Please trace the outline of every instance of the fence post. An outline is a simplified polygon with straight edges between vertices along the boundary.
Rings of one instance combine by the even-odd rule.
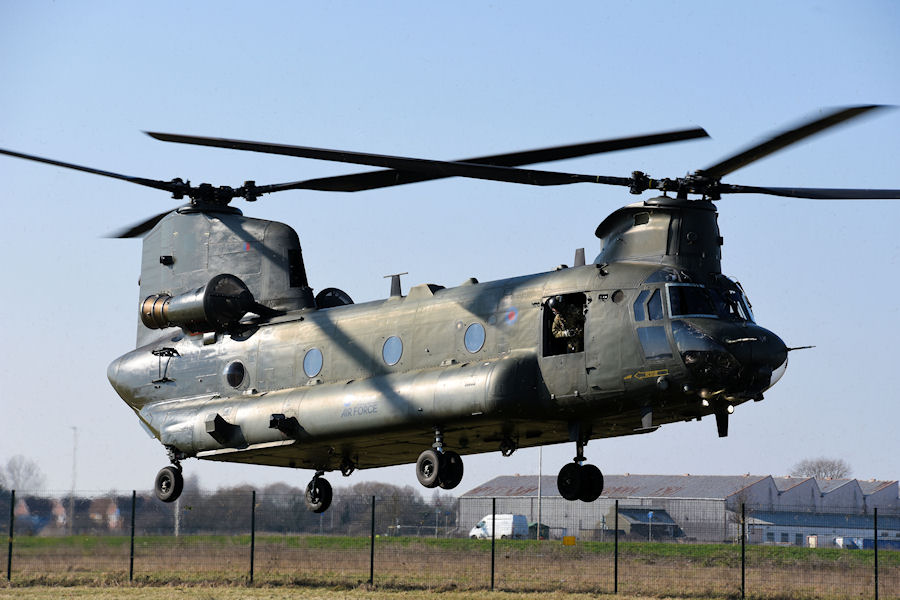
[[[874,572],[875,594],[875,600],[879,600],[879,585],[878,552],[878,510],[876,506],[874,509],[874,521],[873,525],[874,531]]]
[[[129,583],[133,582],[134,566],[134,556],[135,534],[136,490],[133,490],[132,494],[131,505],[130,539],[129,579]]]
[[[256,520],[255,516],[256,498],[256,490],[252,490],[251,517],[251,527],[250,560],[249,583],[252,584],[254,580],[254,570],[255,548],[255,538]]]
[[[741,596],[742,600],[745,598],[745,557],[746,530],[745,507],[745,503],[742,502],[741,507],[741,535],[740,533],[741,541]]]
[[[11,571],[13,548],[14,533],[15,513],[15,490],[11,490],[10,511],[9,529],[8,542],[8,549],[7,572],[7,581],[11,581]]]
[[[619,555],[618,539],[619,525],[619,499],[615,500],[614,533],[614,594],[618,594],[618,577]]]
[[[375,535],[375,502],[376,498],[374,494],[371,498],[371,516],[370,539],[370,573],[369,582],[370,586],[374,586],[374,557]]]
[[[490,589],[494,592],[495,586],[495,549],[496,529],[495,525],[496,519],[496,498],[492,498],[492,513],[491,517],[492,523],[491,546],[491,584]]]

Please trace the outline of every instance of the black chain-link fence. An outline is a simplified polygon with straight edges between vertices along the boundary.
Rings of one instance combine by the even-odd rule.
[[[601,499],[589,505],[555,498],[455,498],[437,495],[429,502],[416,493],[372,495],[336,494],[333,506],[322,515],[306,511],[303,494],[291,489],[256,492],[248,488],[206,493],[186,491],[176,503],[163,504],[147,493],[103,496],[65,495],[56,497],[0,491],[0,530],[5,534],[2,555],[8,585],[58,584],[185,583],[355,586],[368,583],[387,589],[492,589],[510,591],[548,591],[768,598],[900,598],[900,514],[885,511],[817,513],[803,509],[771,511],[765,507],[698,500]]]

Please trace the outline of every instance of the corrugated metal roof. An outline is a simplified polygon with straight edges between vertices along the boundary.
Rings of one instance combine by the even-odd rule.
[[[770,476],[752,475],[644,475],[626,474],[605,476],[603,497],[614,498],[638,497],[645,498],[689,498],[724,499],[739,493],[743,489],[770,478]],[[467,498],[538,497],[538,476],[534,475],[497,477],[463,494]],[[821,493],[828,493],[855,481],[865,496],[890,486],[898,486],[898,481],[862,481],[850,479],[814,479]],[[556,483],[557,475],[544,475],[541,480],[541,492],[544,497],[560,496]],[[783,492],[811,479],[805,478],[777,477],[771,479],[778,490]]]
[[[898,481],[880,481],[872,479],[874,480],[857,480],[858,483],[864,495],[870,495],[880,491],[891,486],[898,487]]]
[[[731,476],[705,475],[626,475],[605,475],[603,497],[615,498],[634,497],[665,498],[696,498],[723,499],[770,477],[755,475]],[[538,490],[538,476],[503,476],[495,478],[463,494],[462,497],[536,497]],[[555,474],[542,477],[541,484],[543,496],[559,496]]]
[[[812,479],[811,477],[794,477],[789,476],[785,477],[772,477],[776,487],[779,492],[784,492]]]
[[[819,488],[822,493],[828,493],[849,484],[857,480],[849,479],[839,479],[821,478],[817,478],[816,482]]]

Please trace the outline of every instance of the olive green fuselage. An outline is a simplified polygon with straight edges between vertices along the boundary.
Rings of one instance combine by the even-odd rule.
[[[718,272],[718,230],[711,273],[702,273],[707,256],[683,254],[694,275],[679,270],[672,234],[685,234],[669,223],[678,213],[669,209],[651,212],[651,217],[624,215],[625,229],[647,226],[664,246],[658,256],[627,256],[633,233],[618,226],[605,252],[615,260],[569,268],[485,283],[471,279],[452,289],[426,283],[384,300],[317,308],[307,288],[295,233],[284,225],[232,215],[171,214],[146,239],[141,295],[179,296],[203,311],[203,283],[227,270],[245,282],[262,308],[226,327],[171,327],[155,331],[139,325],[139,347],[110,365],[109,380],[142,421],[175,456],[330,470],[344,463],[363,468],[409,463],[435,442],[437,431],[443,446],[462,454],[648,432],[667,422],[695,419],[760,396],[770,383],[773,367],[757,377],[750,350],[734,351],[772,335],[747,318],[725,318],[720,314],[672,314],[675,295],[700,290],[719,298],[733,291]],[[551,297],[575,304],[583,318],[577,348],[553,337]],[[189,234],[210,241],[204,246],[184,249],[185,259],[171,242]],[[710,357],[732,369],[729,379],[716,378]]]

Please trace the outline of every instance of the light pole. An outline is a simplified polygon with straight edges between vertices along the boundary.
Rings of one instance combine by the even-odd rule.
[[[542,537],[541,531],[542,513],[542,446],[539,446],[539,469],[538,492],[538,514],[536,534],[536,539],[541,541]]]
[[[74,499],[76,487],[77,467],[77,442],[78,438],[77,433],[77,427],[72,426],[73,434],[73,447],[72,470],[72,479],[69,503],[69,510],[68,523],[69,535],[72,535],[74,530]]]

